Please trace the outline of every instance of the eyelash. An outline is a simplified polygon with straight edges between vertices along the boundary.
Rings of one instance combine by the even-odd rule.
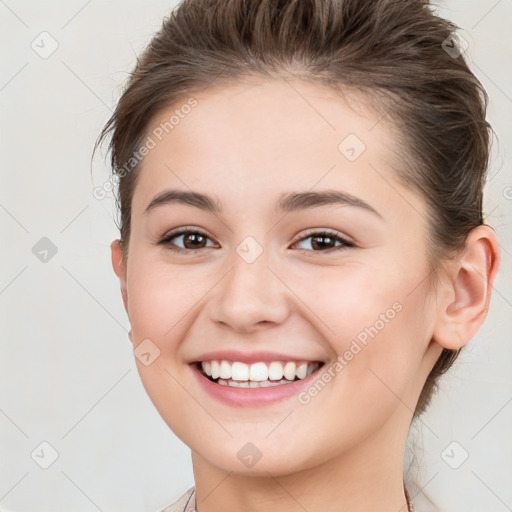
[[[293,246],[309,238],[314,238],[322,236],[327,236],[342,244],[340,246],[318,251],[305,249],[298,249],[299,251],[310,252],[325,252],[330,253],[341,250],[344,250],[350,247],[355,247],[355,245],[338,234],[329,230],[309,230],[302,237],[293,244]],[[176,253],[183,253],[196,252],[201,249],[205,249],[208,247],[204,247],[197,249],[190,249],[178,247],[170,243],[171,240],[180,236],[191,234],[198,234],[206,238],[209,238],[207,234],[196,228],[190,228],[181,228],[173,232],[169,233],[160,240],[156,245],[164,245],[170,250]]]

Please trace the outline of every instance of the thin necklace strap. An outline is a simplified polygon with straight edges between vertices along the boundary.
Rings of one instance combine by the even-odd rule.
[[[415,512],[415,509],[411,498],[404,480],[404,490],[406,498],[408,510],[408,512]]]

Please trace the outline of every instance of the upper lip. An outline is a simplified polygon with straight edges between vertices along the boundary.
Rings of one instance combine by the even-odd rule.
[[[286,361],[292,361],[323,362],[322,358],[306,357],[269,351],[245,352],[234,350],[219,350],[202,354],[190,362],[190,363],[216,360],[220,361],[222,360],[243,362],[249,364],[259,362]]]

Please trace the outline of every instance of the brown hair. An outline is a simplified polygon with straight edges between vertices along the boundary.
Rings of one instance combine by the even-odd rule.
[[[422,196],[427,204],[429,282],[435,285],[446,260],[457,256],[464,248],[468,233],[483,222],[482,195],[488,165],[491,128],[485,118],[488,99],[482,85],[470,70],[453,37],[456,25],[435,15],[426,0],[183,0],[171,14],[140,57],[112,116],[104,127],[95,148],[111,133],[109,146],[114,178],[118,179],[117,205],[121,213],[120,232],[124,258],[128,257],[132,200],[140,165],[126,166],[140,148],[151,121],[161,110],[177,103],[195,92],[251,77],[291,76],[328,86],[340,92],[351,90],[360,91],[389,117],[398,130],[400,150],[396,172],[401,182]],[[459,351],[444,349],[426,381],[414,413],[415,418],[425,410],[437,385],[437,378],[447,371],[458,356]]]

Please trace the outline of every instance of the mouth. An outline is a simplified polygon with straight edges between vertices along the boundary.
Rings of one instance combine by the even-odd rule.
[[[211,360],[207,361],[197,361],[193,363],[206,379],[218,385],[239,388],[259,388],[277,386],[285,386],[304,379],[320,369],[325,363],[321,361],[285,361],[257,362],[250,364],[238,361],[218,360]]]

